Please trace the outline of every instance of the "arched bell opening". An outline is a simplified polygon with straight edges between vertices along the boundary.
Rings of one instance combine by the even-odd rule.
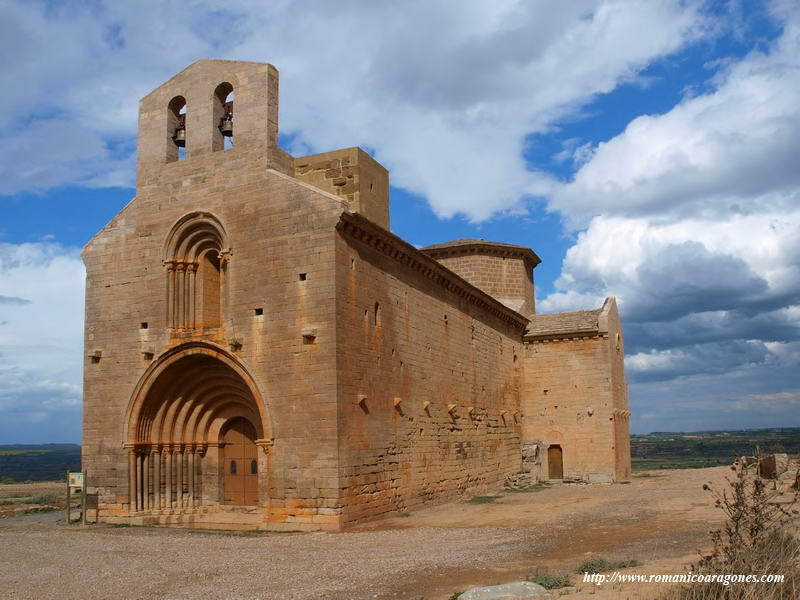
[[[131,511],[180,511],[226,504],[236,506],[256,506],[264,503],[268,484],[268,455],[258,447],[268,448],[265,407],[249,376],[230,357],[195,347],[173,353],[147,373],[140,384],[130,407],[127,430],[129,455],[129,499]],[[236,462],[232,473],[230,460]]]
[[[176,96],[168,103],[166,124],[167,128],[166,134],[168,139],[166,146],[166,162],[173,162],[185,159],[186,133],[186,126],[187,104],[184,96]]]
[[[223,82],[217,86],[213,94],[212,127],[212,151],[227,150],[233,147],[234,131],[234,90],[233,85],[227,82]]]

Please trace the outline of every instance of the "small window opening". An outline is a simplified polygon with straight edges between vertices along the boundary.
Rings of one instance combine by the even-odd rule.
[[[374,306],[374,325],[378,327],[381,323],[380,310],[380,304],[376,302]]]
[[[148,326],[148,322],[141,322],[140,325],[140,329],[148,329],[149,325]]]
[[[307,277],[307,273],[300,273],[299,276],[299,280],[302,281],[306,281]]]
[[[233,474],[237,474],[237,465],[236,460],[231,460],[230,467],[230,473]]]
[[[370,183],[369,186],[369,190],[372,191],[373,191],[373,187],[374,187],[373,183]]]
[[[257,460],[253,459],[250,464],[250,474],[255,475],[258,473]]]
[[[351,269],[354,270],[355,268],[355,258],[351,258]]]
[[[303,334],[303,344],[306,345],[310,345],[315,343],[316,337],[314,334]]]
[[[254,315],[257,316],[262,316],[263,314],[263,308],[255,308],[254,311]]]

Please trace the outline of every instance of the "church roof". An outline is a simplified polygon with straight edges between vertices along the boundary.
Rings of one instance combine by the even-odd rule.
[[[484,239],[463,238],[456,240],[430,245],[419,249],[423,252],[435,258],[450,254],[456,253],[461,254],[471,252],[481,251],[508,256],[513,256],[530,261],[533,267],[541,263],[541,259],[529,248],[525,246],[507,243],[488,241]]]
[[[536,337],[540,338],[561,337],[573,334],[578,335],[592,334],[600,331],[599,319],[602,309],[588,310],[547,314],[537,314],[530,317],[530,321],[525,337]]]

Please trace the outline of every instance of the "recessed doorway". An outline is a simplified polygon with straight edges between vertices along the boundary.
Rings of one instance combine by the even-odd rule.
[[[258,505],[258,462],[257,447],[255,443],[256,435],[255,427],[246,419],[242,417],[237,417],[227,422],[222,438],[223,444],[224,466],[223,501],[224,505]]]

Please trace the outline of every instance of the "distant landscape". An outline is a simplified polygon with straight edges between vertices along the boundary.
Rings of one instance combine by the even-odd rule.
[[[14,445],[0,445],[0,483],[13,483],[66,480],[66,471],[80,471],[81,446],[77,444],[58,444],[26,445],[16,444]]]
[[[632,467],[634,471],[666,469],[700,468],[731,464],[736,456],[754,455],[757,447],[764,453],[783,452],[795,455],[800,455],[800,428],[770,428],[772,429],[712,431],[681,433],[657,432],[631,436]],[[67,470],[79,471],[81,446],[77,444],[45,444],[41,445],[0,445],[0,483],[51,481],[63,480]]]
[[[773,428],[769,429],[710,431],[683,433],[656,432],[631,436],[632,467],[634,471],[665,469],[700,468],[732,464],[734,458],[738,456],[754,455],[758,447],[762,453],[784,452],[795,455],[800,454],[800,428]]]

